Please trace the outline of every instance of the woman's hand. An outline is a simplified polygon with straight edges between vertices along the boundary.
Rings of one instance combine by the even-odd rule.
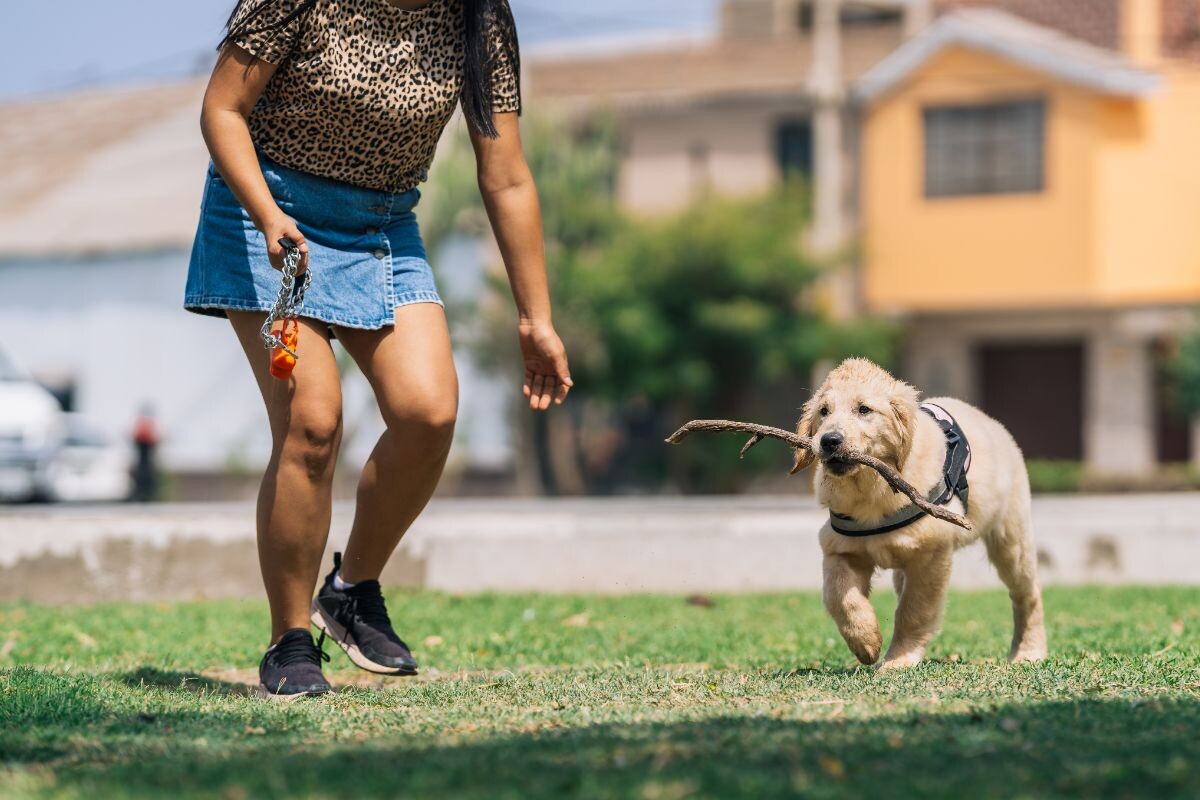
[[[522,321],[519,326],[519,339],[525,368],[523,392],[525,397],[529,398],[530,408],[536,410],[547,410],[553,402],[561,405],[573,384],[570,374],[565,348],[551,324]]]
[[[282,271],[284,262],[285,249],[280,240],[284,238],[289,240],[300,249],[301,257],[297,274],[303,274],[308,268],[308,248],[305,238],[300,232],[294,220],[281,212],[260,227],[266,239],[270,262],[276,270]]]

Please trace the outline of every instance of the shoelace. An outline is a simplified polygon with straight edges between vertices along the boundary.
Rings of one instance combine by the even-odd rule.
[[[390,619],[387,612],[385,602],[377,582],[373,581],[366,581],[356,586],[347,594],[349,601],[344,607],[347,620],[352,620],[355,616],[363,623],[373,627],[378,626],[385,626],[390,627]]]
[[[278,666],[285,666],[306,661],[319,666],[323,663],[332,660],[322,647],[324,637],[322,634],[322,642],[315,644],[311,638],[298,636],[285,638],[275,648],[273,652],[273,659]]]

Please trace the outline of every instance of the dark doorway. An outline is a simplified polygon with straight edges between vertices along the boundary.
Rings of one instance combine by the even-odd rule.
[[[778,126],[776,132],[776,156],[781,175],[786,179],[798,177],[809,179],[813,171],[813,139],[811,123],[808,119],[784,120]]]
[[[982,409],[1008,427],[1027,458],[1077,461],[1083,459],[1084,375],[1084,348],[1082,342],[1045,344],[990,344],[979,347],[978,356]]]
[[[1167,373],[1166,364],[1173,350],[1171,342],[1165,340],[1156,343],[1154,347],[1155,363],[1155,385],[1154,390],[1156,457],[1157,463],[1189,463],[1192,459],[1191,427],[1189,418],[1179,410],[1176,395],[1176,389]]]

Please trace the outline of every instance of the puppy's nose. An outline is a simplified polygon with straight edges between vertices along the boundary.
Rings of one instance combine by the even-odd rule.
[[[844,442],[844,436],[839,432],[834,431],[824,434],[820,439],[820,446],[822,451],[827,454],[831,454],[837,451],[841,447]]]

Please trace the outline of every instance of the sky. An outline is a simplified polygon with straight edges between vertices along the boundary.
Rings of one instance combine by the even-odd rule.
[[[215,44],[234,0],[4,0],[4,20],[0,27],[0,100],[64,92],[80,88],[204,74],[210,69]],[[717,0],[511,0],[523,44],[658,31],[703,31],[713,27]]]

